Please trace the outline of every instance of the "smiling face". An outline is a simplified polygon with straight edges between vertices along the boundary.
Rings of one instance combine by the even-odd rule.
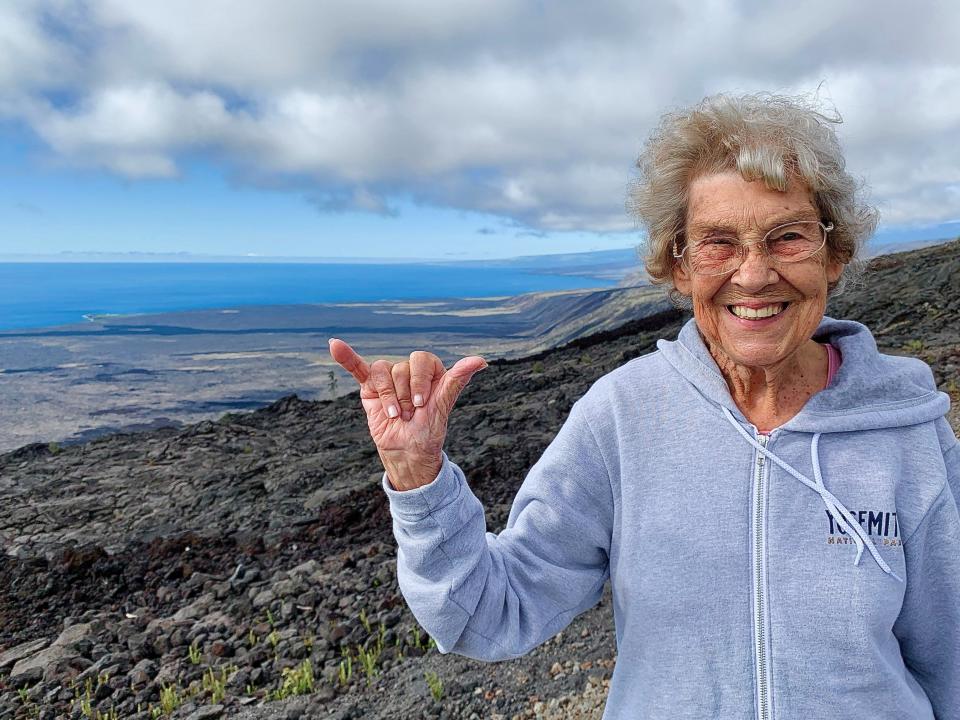
[[[735,365],[751,368],[769,368],[799,357],[800,351],[807,347],[825,312],[828,284],[839,280],[844,265],[829,261],[826,247],[807,260],[789,264],[775,264],[766,258],[758,245],[752,245],[740,268],[723,276],[692,275],[678,263],[673,269],[676,289],[692,298],[694,315],[699,329],[716,358],[718,349]],[[771,228],[791,221],[820,219],[809,191],[800,181],[792,180],[785,193],[769,188],[761,181],[747,182],[738,172],[731,171],[699,176],[690,185],[686,223],[688,240],[708,238],[713,234],[735,235],[743,242],[758,242]]]

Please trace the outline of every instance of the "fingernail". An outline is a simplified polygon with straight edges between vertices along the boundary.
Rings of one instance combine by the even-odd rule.
[[[423,398],[422,394],[415,394],[413,398],[413,404],[417,407],[421,407],[423,404]]]
[[[396,418],[398,415],[398,410],[395,405],[390,405],[387,410],[388,416],[391,418]]]

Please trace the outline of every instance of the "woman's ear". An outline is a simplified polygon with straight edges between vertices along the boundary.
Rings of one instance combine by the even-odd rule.
[[[840,278],[845,267],[845,264],[837,261],[829,261],[827,264],[825,269],[826,273],[826,277],[829,285],[835,284]]]
[[[688,273],[681,263],[675,263],[672,270],[672,275],[675,288],[680,293],[687,296],[691,296],[691,281]]]

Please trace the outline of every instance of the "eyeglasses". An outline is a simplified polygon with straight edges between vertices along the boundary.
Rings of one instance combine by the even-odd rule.
[[[824,224],[818,221],[797,221],[777,226],[768,231],[761,241],[742,243],[736,236],[713,234],[701,239],[696,239],[679,249],[677,237],[673,242],[673,255],[688,271],[700,276],[716,276],[728,274],[738,269],[745,259],[750,245],[759,244],[765,257],[775,264],[797,263],[808,259],[817,253],[825,246],[828,233],[834,229],[833,223]]]

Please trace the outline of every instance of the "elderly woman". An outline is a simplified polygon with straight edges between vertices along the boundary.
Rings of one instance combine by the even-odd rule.
[[[469,377],[486,365],[480,357],[465,357],[448,370],[430,353],[414,352],[408,362],[367,364],[341,340],[331,340],[331,354],[360,381],[362,403],[386,472],[383,478],[398,546],[398,581],[412,611],[443,651],[491,661],[524,655],[598,602],[608,577],[612,585],[618,655],[604,719],[892,718],[916,720],[960,718],[960,518],[955,498],[960,492],[960,446],[944,417],[949,405],[923,361],[880,354],[866,326],[823,316],[827,299],[856,267],[857,252],[875,225],[874,212],[859,202],[829,119],[794,98],[717,96],[663,119],[641,156],[633,204],[648,229],[647,272],[692,305],[693,315],[675,341],[659,340],[657,351],[628,362],[600,379],[575,403],[562,429],[524,480],[502,533],[486,533],[483,509],[460,470],[442,450],[448,416]]]

